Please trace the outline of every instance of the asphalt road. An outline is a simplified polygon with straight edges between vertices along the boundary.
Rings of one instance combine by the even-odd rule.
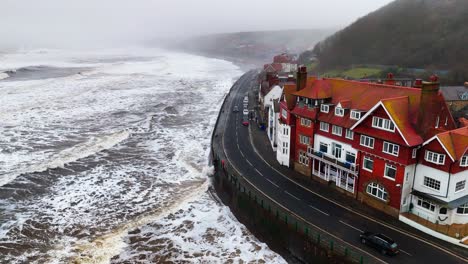
[[[243,98],[253,87],[257,73],[251,71],[242,76],[233,88],[225,104],[225,114],[229,116],[226,121],[223,139],[223,146],[229,162],[247,179],[271,198],[298,215],[329,233],[347,242],[357,250],[373,256],[376,260],[386,263],[468,263],[467,258],[454,253],[437,243],[414,236],[388,224],[377,221],[371,217],[362,215],[350,209],[346,209],[335,202],[311,192],[290,180],[284,175],[269,165],[256,151],[251,141],[251,134],[248,129],[258,129],[254,127],[247,127],[242,125]],[[394,239],[400,247],[400,254],[393,257],[382,255],[374,249],[360,243],[359,234],[365,230],[382,233]],[[253,109],[255,102],[251,92],[249,98],[249,108]],[[236,104],[240,111],[236,113],[232,111]],[[251,126],[256,123],[251,120]]]

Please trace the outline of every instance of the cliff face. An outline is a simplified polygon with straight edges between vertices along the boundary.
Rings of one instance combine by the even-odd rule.
[[[468,77],[468,26],[468,0],[397,0],[384,7],[361,18],[349,26],[316,45],[314,51],[320,61],[320,67],[325,70],[343,67],[348,67],[353,64],[369,64],[396,65],[411,68],[428,68],[450,70]]]

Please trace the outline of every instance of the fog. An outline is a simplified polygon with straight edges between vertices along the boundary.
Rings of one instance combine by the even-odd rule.
[[[178,38],[187,37],[195,35],[226,32],[314,28],[318,29],[343,27],[360,17],[387,4],[392,0],[291,0],[287,1],[265,0],[237,0],[233,1],[217,0],[125,0],[80,0],[76,1],[56,0],[2,0],[0,4],[0,49],[10,48],[63,47],[98,47],[143,44],[155,39]]]

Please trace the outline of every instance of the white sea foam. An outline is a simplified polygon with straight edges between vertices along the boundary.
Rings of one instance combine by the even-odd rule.
[[[213,171],[207,164],[212,130],[222,99],[240,72],[232,63],[179,53],[163,53],[154,50],[78,52],[46,50],[19,53],[7,56],[6,64],[1,66],[9,69],[37,65],[61,67],[93,66],[90,71],[66,77],[37,80],[14,80],[0,84],[0,184],[10,183],[0,187],[0,208],[2,215],[0,222],[0,262],[15,263],[38,263],[40,259],[53,263],[69,262],[81,256],[83,260],[107,262],[111,258],[125,260],[141,252],[129,240],[135,229],[148,230],[156,238],[164,234],[165,240],[175,244],[174,253],[184,248],[190,249],[189,256],[197,256],[201,248],[209,248],[210,256],[219,256],[222,260],[233,253],[233,259],[247,261],[263,258],[270,262],[283,261],[252,236],[229,212],[227,208],[215,204],[205,193],[208,175]],[[183,219],[195,223],[189,237],[179,232],[171,224],[173,215],[177,215],[176,225]],[[202,237],[210,237],[213,231],[206,226],[218,226],[219,243],[215,244]],[[210,262],[211,257],[202,256],[199,262]],[[16,243],[22,245],[15,249],[8,243]],[[193,245],[193,238],[202,239]],[[46,170],[53,167],[66,169]]]
[[[8,78],[10,76],[8,74],[4,72],[0,72],[0,80]]]

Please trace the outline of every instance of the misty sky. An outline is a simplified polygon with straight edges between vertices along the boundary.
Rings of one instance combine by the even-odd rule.
[[[9,47],[84,47],[133,44],[156,38],[179,37],[210,33],[225,32],[305,28],[338,28],[343,27],[360,17],[385,5],[393,0],[290,0],[286,1],[266,0],[147,0],[0,0],[0,48]]]

